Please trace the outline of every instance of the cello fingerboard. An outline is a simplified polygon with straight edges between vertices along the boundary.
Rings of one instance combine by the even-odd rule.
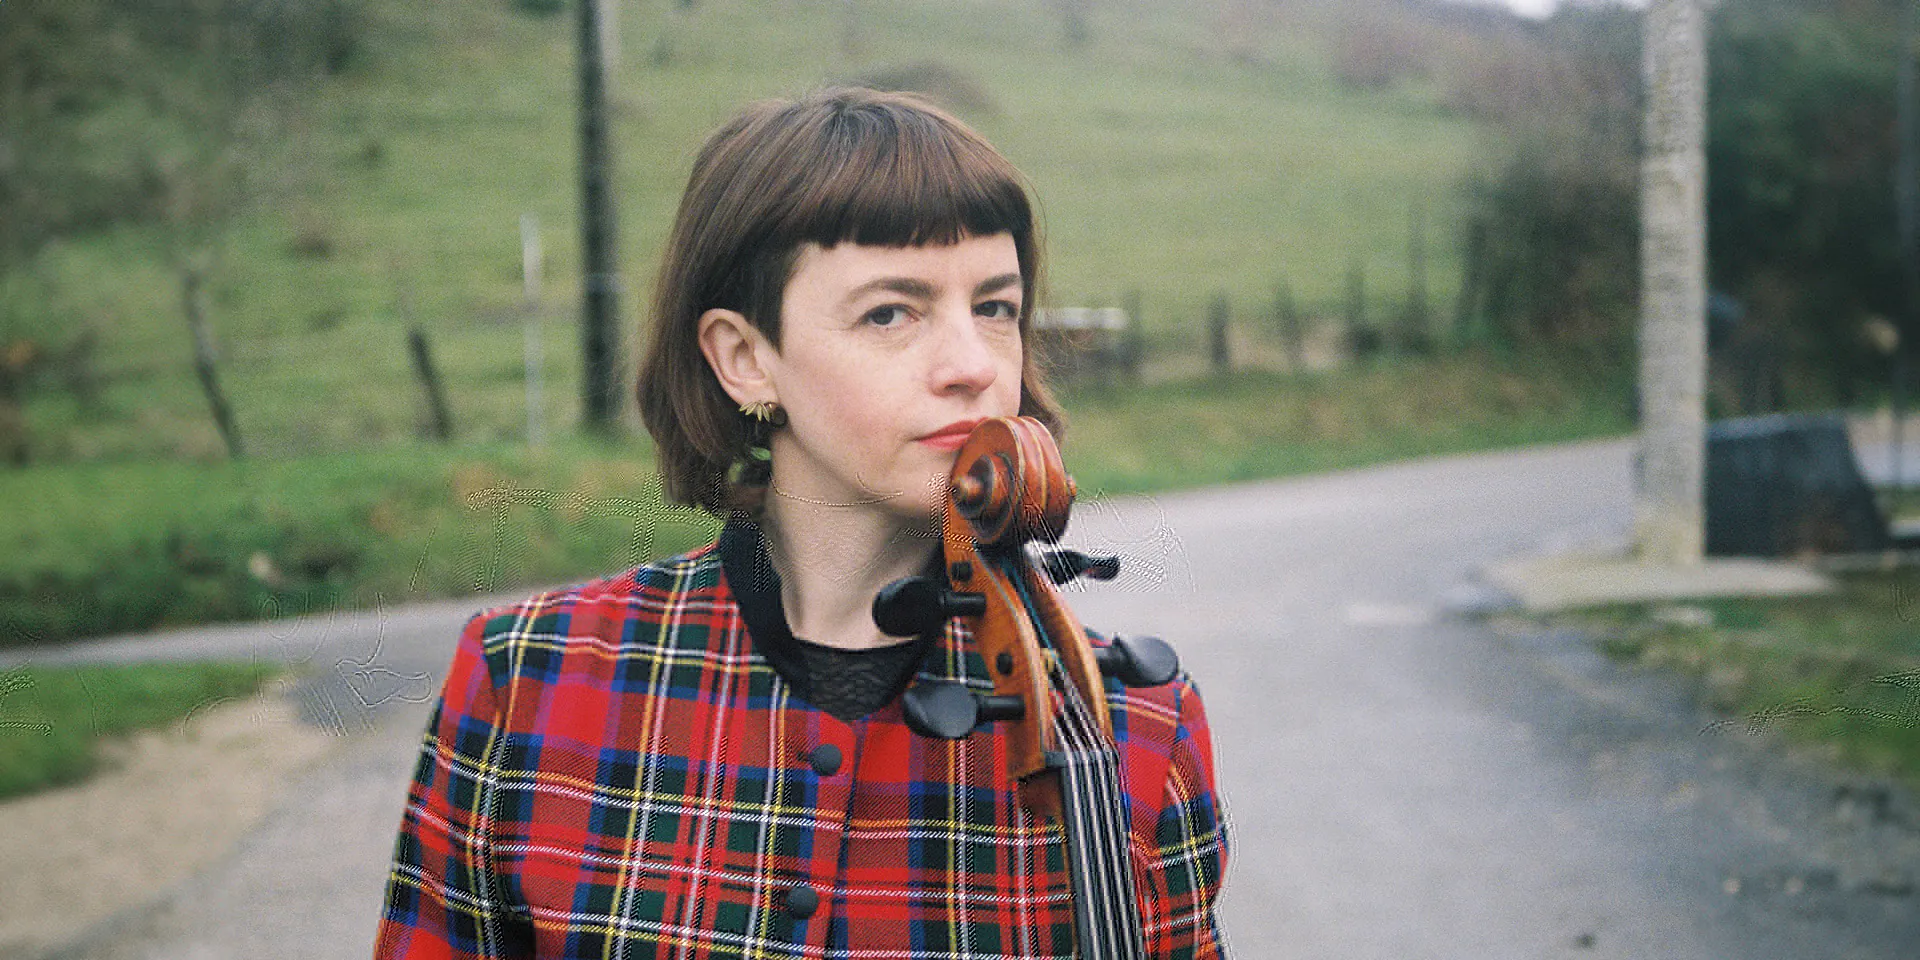
[[[1058,714],[1057,734],[1060,751],[1048,755],[1060,774],[1066,853],[1074,891],[1074,914],[1079,960],[1141,960],[1146,956],[1142,923],[1129,844],[1128,822],[1115,747],[1095,721],[1072,683],[1063,681],[1061,671],[1054,669],[1054,685],[1061,692],[1062,708]]]

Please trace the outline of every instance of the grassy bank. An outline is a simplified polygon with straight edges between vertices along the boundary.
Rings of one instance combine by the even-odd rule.
[[[8,554],[0,564],[0,643],[16,645],[173,624],[270,617],[326,608],[494,590],[606,571],[701,541],[707,526],[688,512],[662,510],[645,444],[603,445],[571,439],[540,450],[503,446],[422,447],[207,465],[147,462],[71,465],[0,474],[0,502],[36,504],[36,510],[12,515],[0,530]]]
[[[1611,657],[1634,665],[1679,671],[1695,683],[1701,700],[1732,725],[1780,734],[1795,742],[1815,745],[1849,766],[1897,778],[1920,790],[1920,636],[1912,627],[1920,612],[1920,568],[1843,573],[1835,593],[1818,597],[1713,599],[1680,603],[1620,605],[1561,615],[1555,619],[1588,631]]]
[[[1330,470],[1416,457],[1623,433],[1630,429],[1625,383],[1567,365],[1466,354],[1413,361],[1383,363],[1364,369],[1300,375],[1253,373],[1107,393],[1084,391],[1069,396],[1069,428],[1064,454],[1083,491],[1147,492]]]
[[[272,669],[262,665],[218,664],[146,664],[108,667],[20,667],[0,673],[0,800],[80,780],[104,764],[102,744],[133,731],[167,726],[221,700],[251,695],[270,677]]]
[[[206,465],[145,462],[67,465],[0,473],[0,502],[35,504],[0,525],[0,645],[32,644],[171,624],[269,617],[319,609],[507,589],[600,574],[704,541],[712,523],[692,512],[663,508],[649,446],[641,439],[602,443],[564,437],[539,450],[503,444],[427,446]],[[1624,431],[1624,401],[1553,368],[1462,356],[1391,364],[1334,375],[1248,375],[1069,396],[1068,465],[1088,494],[1153,491],[1290,474],[1438,453]]]

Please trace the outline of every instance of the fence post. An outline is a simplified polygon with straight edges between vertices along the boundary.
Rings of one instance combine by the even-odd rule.
[[[1277,285],[1274,304],[1274,319],[1286,354],[1289,372],[1297,373],[1305,368],[1304,349],[1304,332],[1288,283],[1283,280]]]
[[[1357,255],[1350,261],[1346,309],[1347,347],[1350,355],[1356,359],[1371,353],[1374,346],[1372,332],[1367,325],[1366,286],[1364,264]]]
[[[206,322],[203,283],[199,268],[190,266],[183,269],[183,296],[184,306],[194,343],[196,372],[202,389],[208,400],[214,420],[231,458],[236,460],[244,458],[243,444],[218,381],[214,346]]]
[[[1427,353],[1432,345],[1431,326],[1429,318],[1429,298],[1426,251],[1426,226],[1424,205],[1418,201],[1413,204],[1410,218],[1409,247],[1409,278],[1408,301],[1401,338],[1402,351]]]
[[[524,327],[525,394],[527,422],[527,442],[530,447],[538,448],[544,445],[542,378],[543,357],[542,328],[537,319],[529,319]]]
[[[429,407],[431,418],[431,430],[435,439],[444,441],[449,439],[452,432],[451,419],[425,333],[417,324],[409,330],[409,344],[415,371],[422,384]]]
[[[1487,224],[1485,218],[1475,217],[1468,226],[1462,281],[1455,309],[1453,342],[1456,347],[1465,346],[1477,338],[1476,308],[1480,299],[1484,276],[1487,251]]]
[[[1142,312],[1142,295],[1137,288],[1126,293],[1123,303],[1127,325],[1123,335],[1120,356],[1120,367],[1128,383],[1137,385],[1140,381],[1146,343]]]
[[[1215,375],[1223,375],[1231,371],[1231,359],[1228,334],[1230,307],[1227,295],[1223,292],[1216,295],[1210,305],[1209,314],[1209,340],[1211,367]]]
[[[0,457],[14,467],[28,467],[31,458],[30,435],[23,409],[25,381],[38,358],[38,349],[34,341],[26,339],[0,340]]]
[[[528,213],[521,216],[523,275],[525,394],[527,425],[527,441],[530,448],[544,445],[542,382],[543,355],[540,289],[543,267],[543,256],[537,219],[534,214]]]

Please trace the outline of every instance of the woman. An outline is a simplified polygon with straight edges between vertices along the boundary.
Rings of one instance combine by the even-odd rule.
[[[919,737],[904,725],[900,695],[915,680],[987,681],[962,625],[905,643],[879,633],[869,613],[875,592],[895,578],[938,568],[937,509],[959,443],[981,418],[1027,414],[1057,427],[1059,415],[1022,346],[1040,266],[1031,209],[1016,172],[989,144],[951,117],[909,96],[835,89],[796,102],[755,106],[715,133],[697,158],[656,287],[653,345],[641,371],[640,406],[658,445],[667,497],[729,518],[715,545],[476,617],[463,633],[403,817],[378,956],[1030,958],[1074,955],[1070,894],[1058,827],[1027,812],[1006,775],[1005,746],[990,725],[959,741]],[[1154,958],[1221,956],[1213,908],[1226,848],[1215,799],[1208,731],[1198,695],[1184,675],[1161,687],[1111,692],[1147,946]]]

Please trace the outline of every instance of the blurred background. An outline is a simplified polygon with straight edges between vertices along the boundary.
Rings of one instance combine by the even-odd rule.
[[[0,0],[0,647],[12,652],[0,714],[0,795],[32,796],[111,767],[97,742],[284,679],[280,664],[63,669],[30,665],[73,641],[161,628],[484,596],[591,576],[705,541],[711,522],[664,506],[630,399],[657,255],[697,145],[743,103],[843,82],[925,93],[981,131],[1025,172],[1041,205],[1048,257],[1040,330],[1069,408],[1068,465],[1091,496],[1158,493],[1455,453],[1624,435],[1634,429],[1642,102],[1639,4],[1425,0],[605,0],[599,16],[613,235],[614,424],[583,428],[580,17],[567,0]],[[1912,323],[1896,213],[1900,55],[1911,43],[1899,0],[1720,0],[1708,13],[1709,416],[1838,409],[1864,421],[1896,401]],[[1725,646],[1692,612],[1640,633],[1649,609],[1608,613],[1614,653],[1708,676],[1716,664],[1684,651]],[[1915,668],[1904,603],[1883,604],[1872,657],[1849,646],[1840,677],[1871,677]],[[1705,689],[1730,716],[1831,680],[1807,667],[1773,686],[1745,690],[1758,667]],[[1912,777],[1913,749],[1887,727],[1851,762]],[[1718,615],[1749,625],[1809,614],[1745,607]],[[392,690],[431,685],[426,674],[388,671]],[[1875,492],[1888,516],[1905,506],[1897,482]],[[1900,573],[1862,590],[1912,590]]]
[[[513,482],[580,498],[643,497],[651,455],[628,400],[654,266],[693,152],[709,130],[747,101],[844,82],[923,91],[977,126],[1031,177],[1048,238],[1047,302],[1089,329],[1054,334],[1072,408],[1086,410],[1067,452],[1084,483],[1113,492],[1252,477],[1391,455],[1620,431],[1629,425],[1635,289],[1638,26],[1626,7],[1572,5],[1544,20],[1453,2],[1234,0],[933,2],[617,3],[604,8],[620,440],[583,450],[577,27],[559,0],[383,5],[350,0],[10,0],[0,12],[0,500],[13,506],[1,531],[0,619],[12,644],[218,618],[247,617],[589,573],[629,544],[632,524],[619,516],[555,518],[480,572],[455,548],[476,492]],[[1715,37],[1728,95],[1716,101],[1715,152],[1750,172],[1716,177],[1716,266],[1747,309],[1738,335],[1773,360],[1763,404],[1729,384],[1715,396],[1729,411],[1864,400],[1882,386],[1871,345],[1852,330],[1890,297],[1891,5],[1751,2],[1729,5]]]

